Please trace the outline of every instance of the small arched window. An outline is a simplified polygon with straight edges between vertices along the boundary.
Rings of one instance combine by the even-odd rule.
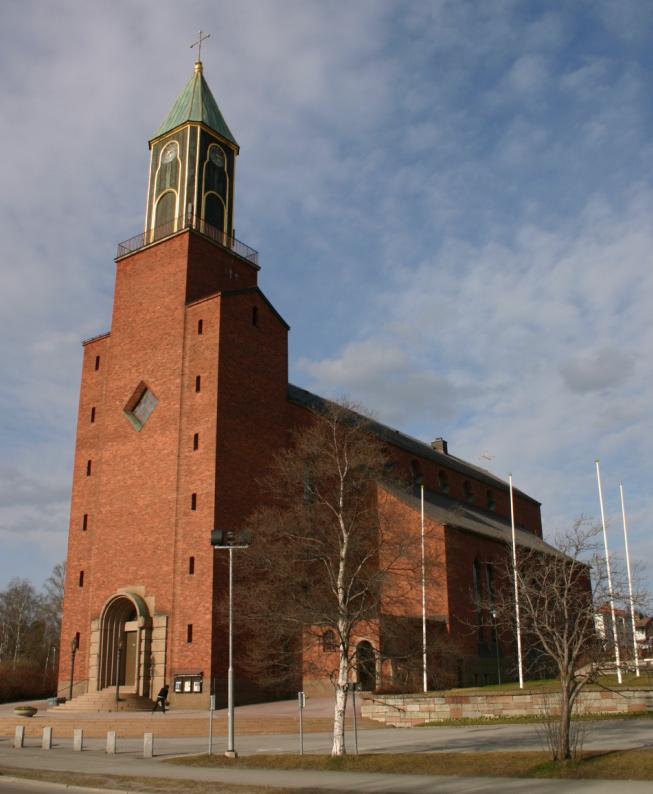
[[[438,470],[438,486],[440,491],[445,494],[449,494],[449,484],[447,475],[444,470]]]
[[[333,652],[338,649],[335,632],[332,630],[326,630],[322,635],[322,648],[323,652]]]
[[[473,503],[474,499],[474,496],[471,484],[468,480],[464,480],[463,486],[464,500],[469,504]]]
[[[488,601],[490,608],[492,608],[494,601],[493,571],[493,567],[491,563],[487,563],[485,567],[486,583],[486,588]]]
[[[474,603],[476,610],[480,610],[481,602],[481,572],[478,560],[474,560],[472,568],[473,590]]]
[[[489,488],[486,493],[487,509],[491,511],[495,511],[496,507],[496,503],[494,497],[493,491]]]

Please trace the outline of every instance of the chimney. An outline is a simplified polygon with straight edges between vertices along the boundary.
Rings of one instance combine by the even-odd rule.
[[[448,454],[448,445],[446,440],[441,437],[437,437],[434,441],[431,442],[431,446],[435,451],[440,452],[444,454]]]

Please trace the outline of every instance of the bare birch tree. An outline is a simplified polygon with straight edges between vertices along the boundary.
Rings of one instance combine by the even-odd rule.
[[[270,505],[252,516],[253,544],[237,561],[247,584],[240,613],[249,617],[248,642],[257,676],[286,677],[286,684],[299,682],[302,671],[297,666],[297,658],[306,662],[318,639],[328,637],[330,656],[335,660],[331,674],[335,693],[332,756],[345,754],[345,718],[348,689],[356,662],[354,640],[361,627],[378,626],[383,599],[402,598],[402,593],[389,594],[383,584],[388,576],[400,578],[403,570],[415,570],[414,547],[393,522],[388,510],[380,507],[377,484],[388,478],[388,461],[382,444],[370,431],[367,421],[350,406],[325,403],[323,411],[312,413],[306,427],[297,433],[290,448],[278,456],[265,483]]]
[[[556,538],[556,548],[547,553],[541,550],[520,548],[518,555],[517,576],[523,637],[529,650],[526,660],[527,666],[545,664],[556,671],[559,682],[559,719],[547,718],[548,732],[547,738],[554,761],[572,758],[574,747],[571,726],[575,708],[583,688],[597,680],[600,675],[611,669],[611,657],[596,632],[595,621],[596,608],[609,598],[605,561],[600,552],[599,527],[590,525],[585,519],[579,519],[569,532]],[[496,606],[498,622],[503,634],[514,633],[514,595],[507,583],[512,581],[512,559],[506,563],[504,582]],[[612,597],[619,599],[620,593],[614,576]]]

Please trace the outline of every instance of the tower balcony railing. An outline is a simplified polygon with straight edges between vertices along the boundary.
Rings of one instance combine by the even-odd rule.
[[[118,244],[116,259],[123,257],[180,232],[186,229],[193,229],[214,242],[253,264],[258,267],[258,252],[237,239],[205,221],[197,215],[186,213],[166,223],[155,227]]]

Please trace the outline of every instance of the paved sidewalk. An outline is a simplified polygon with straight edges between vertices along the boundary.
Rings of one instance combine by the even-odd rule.
[[[108,730],[115,730],[119,735],[137,737],[146,732],[155,732],[158,736],[179,737],[204,736],[208,729],[208,710],[169,709],[164,716],[161,712],[87,712],[61,711],[47,708],[47,701],[29,701],[39,709],[36,716],[28,719],[14,715],[13,709],[15,704],[0,704],[0,736],[13,736],[16,724],[25,724],[26,736],[39,737],[43,727],[51,726],[58,737],[72,737],[74,728],[83,728],[86,736],[105,737]],[[281,733],[291,733],[298,730],[299,719],[297,699],[236,706],[235,718],[238,732],[242,734]],[[307,698],[304,714],[304,728],[306,733],[329,731],[332,724],[334,703],[332,697]],[[225,708],[214,711],[214,734],[225,734],[227,729],[227,712]],[[365,719],[360,716],[360,699],[357,698],[358,727],[362,730],[386,728],[380,723]],[[348,704],[347,726],[352,724],[351,700]]]

